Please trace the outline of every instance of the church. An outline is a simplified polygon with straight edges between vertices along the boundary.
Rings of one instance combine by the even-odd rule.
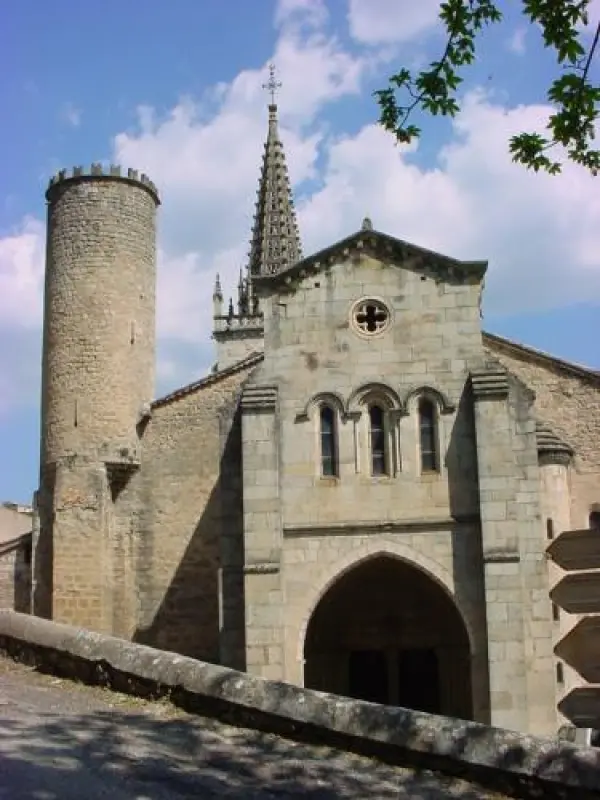
[[[410,707],[542,735],[554,734],[561,723],[556,702],[579,679],[552,652],[568,621],[552,606],[548,591],[556,579],[545,553],[549,540],[563,531],[597,525],[600,508],[600,374],[482,331],[480,310],[487,262],[455,260],[377,230],[377,220],[358,219],[345,238],[310,256],[303,255],[274,100],[268,107],[268,125],[248,261],[233,301],[225,299],[217,276],[213,299],[216,362],[210,374],[157,400],[154,394],[157,188],[144,173],[99,165],[58,172],[47,187],[48,225],[44,318],[40,481],[34,504],[31,604],[32,613],[275,679],[377,702]]]

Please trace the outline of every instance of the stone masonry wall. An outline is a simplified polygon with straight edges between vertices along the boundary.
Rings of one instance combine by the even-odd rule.
[[[94,164],[88,173],[77,167],[72,173],[60,172],[51,181],[46,196],[49,205],[44,306],[44,336],[42,374],[41,466],[38,499],[40,528],[35,551],[35,613],[98,630],[128,635],[134,627],[135,609],[130,602],[133,546],[137,536],[137,493],[131,489],[140,465],[139,424],[143,409],[154,397],[155,343],[156,210],[159,202],[156,189],[146,176],[131,171],[124,175],[117,166],[106,171]]]
[[[472,415],[466,390],[469,371],[484,359],[480,333],[477,284],[437,282],[412,270],[366,258],[339,263],[317,279],[306,278],[294,293],[278,296],[265,306],[265,361],[260,381],[279,384],[282,491],[284,526],[319,525],[341,521],[340,515],[352,522],[381,520],[382,514],[393,520],[460,517],[479,513]],[[397,464],[389,477],[371,478],[368,463],[368,438],[364,400],[377,398],[396,415],[397,425],[390,438],[396,440]],[[345,413],[339,413],[340,480],[320,479],[316,406],[323,392],[337,397]],[[438,441],[442,461],[438,472],[421,476],[418,460],[417,394],[429,390],[438,410]],[[394,317],[387,332],[372,338],[358,336],[349,323],[351,306],[362,296],[382,297]]]
[[[142,496],[146,507],[140,522],[143,532],[137,557],[137,590],[140,601],[137,639],[160,648],[215,662],[219,660],[220,589],[219,585],[221,520],[230,509],[223,511],[222,458],[226,450],[227,436],[236,412],[238,394],[250,368],[246,367],[206,379],[188,390],[184,390],[154,404],[152,419],[144,435]],[[242,540],[241,519],[236,530],[230,514],[228,532]]]
[[[216,347],[217,365],[219,370],[226,369],[231,366],[248,357],[254,353],[258,353],[263,351],[264,344],[262,328],[247,330],[235,328],[230,332],[226,331],[221,331],[214,336],[216,343]],[[236,322],[238,318],[234,318]]]
[[[286,537],[282,557],[282,575],[285,587],[285,680],[303,686],[304,678],[304,643],[310,619],[319,602],[342,575],[373,558],[386,556],[416,565],[454,601],[464,622],[472,648],[472,682],[474,719],[485,722],[489,720],[485,610],[482,582],[474,575],[476,565],[481,564],[481,553],[477,525],[449,526],[447,530],[413,530],[398,525],[396,531],[379,532],[375,529],[349,529],[342,536],[327,530],[303,531]]]
[[[252,380],[254,394],[277,390],[276,412],[259,409],[257,415],[275,414],[278,449],[274,463],[281,506],[253,535],[253,549],[273,554],[262,575],[258,569],[247,584],[248,635],[254,673],[273,677],[278,641],[284,646],[284,676],[289,680],[302,681],[302,641],[311,612],[331,581],[360,561],[378,554],[397,556],[427,573],[454,597],[472,637],[476,714],[487,714],[488,628],[493,619],[498,637],[518,647],[521,690],[518,704],[505,704],[511,690],[508,670],[499,673],[492,714],[501,713],[506,726],[548,732],[554,712],[554,685],[540,689],[526,674],[526,668],[549,667],[551,627],[546,575],[535,571],[544,546],[539,516],[539,494],[534,423],[525,407],[513,418],[514,409],[501,399],[498,419],[482,417],[481,424],[492,433],[483,466],[499,476],[513,476],[501,499],[517,513],[506,519],[505,527],[524,542],[509,554],[513,563],[493,565],[493,579],[508,572],[506,602],[511,592],[519,594],[526,607],[514,624],[500,616],[491,577],[486,596],[479,516],[493,529],[499,505],[490,490],[485,505],[480,497],[481,464],[475,450],[474,411],[468,376],[487,367],[488,359],[481,343],[478,278],[458,273],[451,277],[412,268],[410,252],[403,263],[391,264],[364,253],[352,253],[313,277],[300,277],[292,291],[281,291],[265,300],[265,362]],[[327,479],[320,475],[318,406],[325,399],[334,407],[338,426],[339,476]],[[387,409],[388,475],[371,476],[366,405],[375,399]],[[438,471],[421,474],[419,456],[418,398],[424,395],[434,401],[437,414]],[[380,335],[366,336],[355,330],[352,315],[353,304],[365,297],[379,298],[390,309],[391,323]],[[525,642],[535,627],[534,638],[547,643],[544,665]],[[265,485],[272,478],[260,469],[253,475],[244,466],[244,483]],[[499,648],[493,659],[502,665],[516,661],[508,647]],[[283,596],[284,610],[278,618],[268,601],[275,591]],[[506,447],[495,450],[493,435],[499,423],[507,437]],[[486,558],[498,559],[493,547]]]
[[[600,377],[575,372],[548,358],[537,359],[489,336],[485,341],[486,347],[492,352],[535,393],[535,409],[538,416],[551,427],[553,431],[571,446],[577,452],[571,476],[571,524],[573,528],[583,528],[588,526],[590,508],[600,500]]]
[[[0,608],[7,608],[22,612],[28,613],[30,609],[31,571],[31,558],[30,543],[17,545],[9,551],[0,552]]]
[[[253,385],[278,386],[277,426],[279,483],[281,514],[270,514],[271,525],[282,525],[279,534],[263,527],[264,549],[282,561],[285,635],[281,636],[259,618],[258,607],[275,619],[266,601],[275,589],[277,564],[269,565],[270,574],[252,576],[252,598],[247,587],[246,602],[254,609],[249,628],[255,662],[260,652],[270,655],[274,642],[284,640],[284,677],[302,683],[303,640],[310,615],[329,584],[345,570],[378,553],[398,557],[422,569],[454,596],[472,636],[476,711],[481,720],[487,713],[487,663],[482,559],[477,521],[479,512],[472,409],[467,390],[469,370],[483,363],[479,318],[479,287],[476,280],[461,277],[444,282],[402,265],[391,265],[368,256],[346,259],[313,278],[304,278],[294,291],[265,300],[265,359],[262,369],[252,379]],[[393,464],[388,477],[372,478],[368,463],[368,436],[363,401],[377,397],[390,412],[389,444]],[[327,396],[337,411],[340,478],[321,478],[319,467],[318,401]],[[419,464],[417,398],[424,391],[436,405],[440,470],[422,475]],[[370,338],[356,334],[349,319],[352,305],[362,297],[381,297],[392,313],[392,324],[382,335]],[[253,672],[272,677],[272,665],[252,663]],[[245,475],[245,481],[267,481],[267,475]]]
[[[45,293],[42,408],[42,464],[51,463],[68,454],[87,455],[108,460],[120,455],[122,446],[135,451],[137,440],[135,427],[142,404],[150,402],[154,395],[155,325],[155,282],[156,196],[145,185],[107,176],[67,180],[53,185],[48,194],[48,240]]]

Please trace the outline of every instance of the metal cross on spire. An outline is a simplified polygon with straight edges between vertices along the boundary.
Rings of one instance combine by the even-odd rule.
[[[282,83],[276,80],[275,73],[275,65],[271,63],[268,68],[269,68],[269,79],[266,83],[261,86],[265,89],[270,92],[271,98],[271,105],[275,105],[275,98],[277,90],[282,87]]]

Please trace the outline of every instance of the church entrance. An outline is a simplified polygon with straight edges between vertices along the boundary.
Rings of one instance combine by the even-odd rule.
[[[419,569],[395,558],[381,556],[362,563],[342,576],[321,599],[309,622],[304,647],[306,687],[375,702],[468,719],[472,717],[471,665],[469,641],[463,621],[454,603],[439,585]]]

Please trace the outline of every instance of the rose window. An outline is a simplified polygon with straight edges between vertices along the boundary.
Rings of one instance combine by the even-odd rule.
[[[365,335],[374,335],[380,333],[386,329],[389,324],[390,318],[389,311],[381,301],[371,299],[360,302],[355,306],[353,312],[353,321],[355,326],[359,332]]]

